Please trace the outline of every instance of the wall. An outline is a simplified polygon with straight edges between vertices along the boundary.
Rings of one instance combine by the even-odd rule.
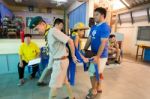
[[[26,17],[30,17],[41,16],[44,18],[48,19],[48,22],[46,23],[53,25],[54,17],[57,18],[62,18],[63,20],[64,16],[60,10],[55,10],[53,11],[51,12],[53,13],[44,13],[30,12],[25,12],[27,11],[21,12],[15,12],[13,13],[17,16],[22,16],[25,23],[26,25]],[[25,28],[25,32],[29,33],[30,32],[29,28]],[[55,11],[56,11],[56,12],[55,13]]]
[[[139,42],[138,40],[138,43],[136,39],[138,31],[138,26],[150,26],[150,23],[146,22],[148,21],[143,21],[141,22],[137,22],[132,25],[131,23],[124,23],[120,25],[119,23],[117,26],[117,32],[124,34],[123,49],[124,53],[127,54],[132,55],[130,56],[135,57],[136,51],[136,47],[137,49],[136,44],[140,44],[149,45],[150,47],[150,42]]]
[[[86,24],[84,25],[88,26],[89,22],[89,18],[92,17],[93,17],[94,5],[94,0],[88,0],[90,1],[86,2],[86,8],[87,6],[86,13]],[[68,15],[69,13],[69,12],[73,11],[75,9],[84,3],[85,2],[81,2],[75,1],[69,8],[67,11]],[[85,36],[88,36],[89,35],[89,31],[91,30],[87,30]]]
[[[75,1],[72,5],[69,5],[71,6],[67,9],[67,13],[68,13],[80,6],[80,5],[84,3],[82,2]]]
[[[14,54],[18,53],[18,49],[21,43],[21,40],[19,39],[0,39],[0,54]],[[35,44],[36,42],[39,47],[44,46],[45,42],[43,38],[43,40],[39,39],[34,39],[32,40],[33,42],[34,40]]]

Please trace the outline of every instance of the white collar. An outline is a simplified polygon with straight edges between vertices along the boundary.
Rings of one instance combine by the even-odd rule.
[[[104,23],[106,22],[104,21],[105,22],[101,22],[98,24],[95,25],[98,26],[99,26],[103,24]]]

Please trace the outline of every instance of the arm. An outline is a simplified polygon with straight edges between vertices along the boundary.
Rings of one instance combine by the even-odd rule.
[[[75,49],[74,44],[72,39],[70,39],[69,38],[68,43],[71,53],[72,57],[75,57]]]
[[[101,56],[102,53],[104,49],[106,44],[108,41],[108,39],[107,38],[103,38],[102,40],[101,38],[101,42],[102,42],[99,48],[98,52],[96,56],[99,56],[97,57]]]
[[[22,55],[19,55],[19,66],[22,67],[23,67]]]
[[[35,47],[36,53],[36,58],[40,57],[40,49],[36,43],[33,43]]]
[[[40,50],[37,46],[37,51],[36,56],[37,58],[40,57]]]
[[[119,46],[118,42],[116,40],[116,49],[120,49]]]
[[[89,47],[91,43],[91,37],[89,36],[85,45],[84,49],[87,50]]]
[[[53,32],[53,36],[60,41],[65,44],[68,43],[71,53],[72,57],[75,63],[77,60],[77,59],[75,55],[75,49],[73,40],[68,37],[68,36],[63,33],[59,31],[58,31],[54,33]]]
[[[75,46],[78,50],[79,40],[79,36],[76,36],[75,40],[74,41]]]
[[[102,53],[108,40],[107,38],[102,38],[101,41],[102,42],[100,46],[99,47],[98,52],[96,56],[94,56],[94,61],[97,65],[98,64],[98,60]]]

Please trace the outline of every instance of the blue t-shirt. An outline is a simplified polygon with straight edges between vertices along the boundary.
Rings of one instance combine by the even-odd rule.
[[[92,53],[93,51],[96,55],[101,44],[101,39],[104,38],[108,38],[110,34],[111,30],[107,23],[99,23],[101,24],[94,25],[91,29],[90,33],[91,41],[91,47]],[[107,58],[108,56],[108,42],[105,46],[105,47],[100,57],[103,58]]]

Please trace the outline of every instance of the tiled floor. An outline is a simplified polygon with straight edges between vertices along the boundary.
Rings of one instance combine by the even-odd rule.
[[[137,63],[131,60],[125,59],[124,59],[122,64],[120,65],[111,65],[111,68],[107,68],[104,73],[105,80],[103,82],[103,93],[95,98],[98,99],[150,99],[150,64],[145,64]],[[26,82],[24,86],[20,87],[17,86],[18,78],[17,72],[16,74],[14,74],[0,75],[0,99],[48,99],[49,88],[47,87],[40,87],[36,86],[36,83],[37,79],[33,80],[26,79]],[[90,87],[90,83],[88,75],[88,73],[84,73],[82,67],[78,67],[77,74],[76,82],[76,86],[73,87],[73,90],[76,97],[76,99],[85,99],[85,97]],[[66,94],[62,89],[59,91],[59,95],[58,99],[63,99],[63,96],[64,98]]]

